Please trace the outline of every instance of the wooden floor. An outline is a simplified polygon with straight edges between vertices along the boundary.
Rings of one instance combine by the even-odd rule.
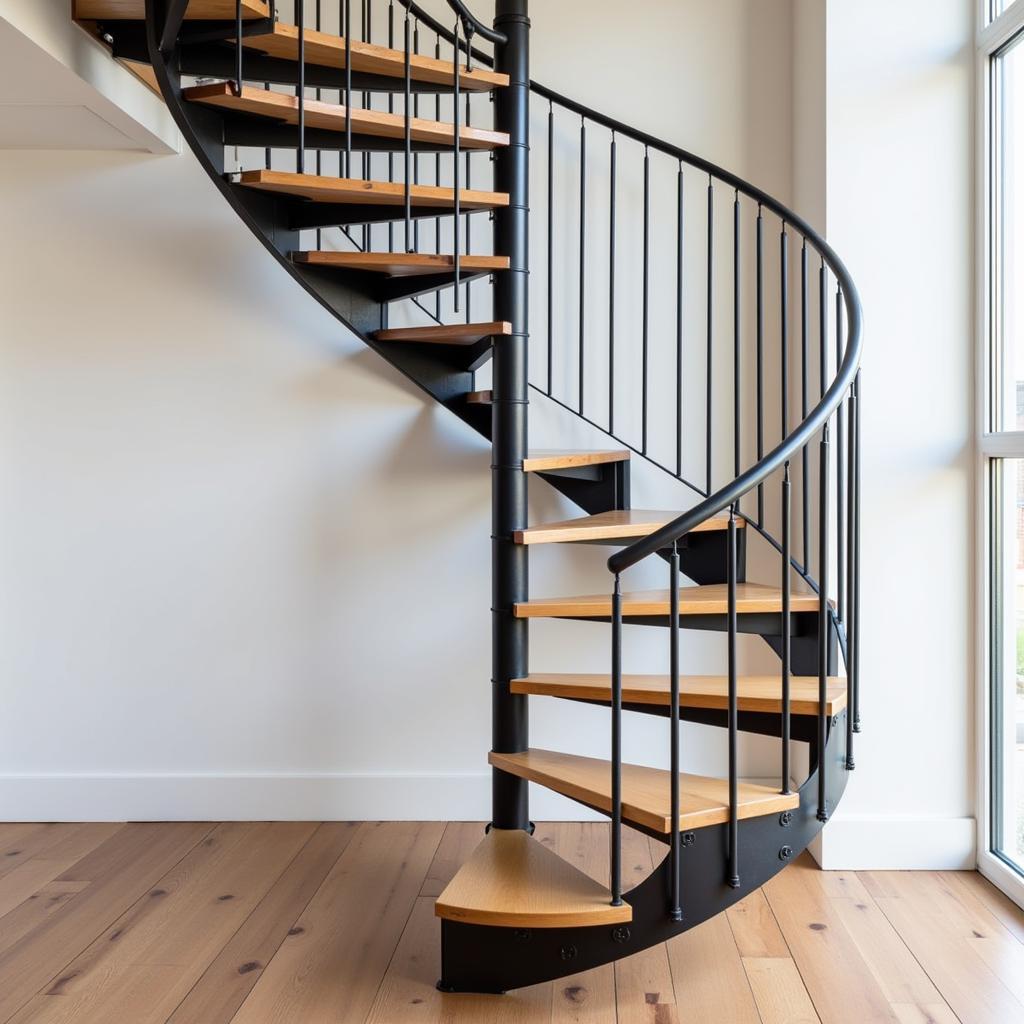
[[[975,873],[821,873],[804,857],[729,912],[671,941],[610,966],[501,997],[440,995],[436,990],[439,927],[432,902],[481,835],[480,824],[408,823],[174,824],[0,825],[0,1022],[71,1024],[392,1024],[446,1022],[450,1024],[677,1024],[805,1024],[1024,1022],[1024,914]],[[538,836],[560,854],[606,883],[607,826],[590,824],[538,825]],[[624,865],[639,880],[664,848],[628,830]]]

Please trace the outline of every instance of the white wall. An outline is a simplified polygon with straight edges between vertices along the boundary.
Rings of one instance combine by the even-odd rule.
[[[811,163],[822,160],[827,236],[846,261],[860,290],[865,311],[863,458],[863,733],[856,741],[857,766],[843,803],[822,837],[818,854],[827,868],[974,866],[972,752],[973,664],[972,428],[973,372],[972,82],[974,9],[971,0],[863,0],[855,4],[832,1],[823,20],[810,3],[798,7],[798,41],[824,31],[826,140],[820,139],[821,111],[797,109],[797,134]],[[802,52],[814,63],[814,46]]]
[[[7,153],[0,167],[5,246],[0,257],[0,523],[0,818],[486,817],[488,801],[489,687],[489,454],[483,442],[349,337],[292,282],[237,221],[189,155]],[[787,200],[792,175],[788,3],[641,0],[633,6],[636,61],[615,77],[624,49],[619,23],[581,0],[545,0],[534,5],[534,77],[728,165]],[[534,668],[598,670],[607,666],[607,630],[595,624],[542,623],[533,630]],[[534,701],[533,742],[605,754],[608,717],[601,710]],[[534,556],[534,593],[585,592],[608,585],[601,548]],[[532,409],[535,445],[604,443],[538,401]],[[628,723],[626,757],[663,763],[664,726],[646,721]],[[693,496],[637,466],[636,503],[686,507]],[[631,668],[662,668],[667,654],[662,632],[634,629],[627,640]],[[694,727],[684,743],[686,766],[707,771],[721,765],[722,737]],[[721,669],[721,638],[699,637],[686,645],[687,668]],[[542,485],[533,486],[533,521],[573,512]],[[751,775],[773,770],[778,747],[752,742],[743,768]],[[537,793],[534,815],[578,816],[577,806]],[[561,31],[567,24],[590,26],[586,47],[566,48]]]

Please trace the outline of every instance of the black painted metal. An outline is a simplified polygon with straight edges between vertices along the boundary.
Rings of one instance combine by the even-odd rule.
[[[584,411],[585,397],[585,314],[586,292],[586,121],[581,118],[580,135],[580,151],[579,264],[578,367],[578,410],[581,415]]]
[[[642,439],[641,452],[646,455],[648,448],[648,381],[649,359],[649,318],[650,304],[649,293],[650,271],[650,159],[649,150],[645,147],[644,154],[643,177],[643,273],[642,296],[642,367],[641,371],[642,407]]]
[[[495,28],[508,40],[496,47],[495,68],[509,75],[510,85],[495,96],[495,126],[510,135],[510,145],[495,153],[495,188],[510,193],[509,205],[494,212],[495,250],[510,257],[510,269],[494,274],[494,318],[512,323],[512,333],[495,346],[493,362],[492,445],[493,701],[492,749],[501,752],[522,751],[528,746],[527,699],[510,691],[509,681],[528,671],[528,620],[513,615],[513,604],[528,597],[528,546],[514,544],[513,532],[527,526],[527,476],[521,469],[527,450],[527,420],[529,140],[529,26],[527,0],[496,0]],[[527,781],[494,769],[492,822],[496,827],[522,829],[529,827]]]
[[[706,340],[705,445],[706,482],[704,493],[710,495],[712,491],[713,471],[713,414],[714,306],[714,190],[713,179],[709,176],[707,192],[707,254],[706,291]]]
[[[461,220],[460,145],[460,95],[461,63],[456,52],[453,56],[453,116],[452,121],[454,129],[453,160],[453,240],[454,280],[456,284],[453,295],[453,304],[456,314],[460,309],[460,297],[458,285],[459,280],[461,239],[460,234]],[[458,39],[459,20],[455,26],[455,38]]]
[[[547,395],[552,396],[553,366],[553,342],[554,246],[553,212],[554,208],[554,111],[553,104],[549,103],[548,116],[548,155],[547,198],[547,267],[548,275],[547,282]]]
[[[682,478],[683,440],[683,325],[684,309],[683,300],[685,241],[685,217],[684,172],[681,162],[677,172],[677,212],[676,295],[676,365],[675,369],[676,399],[676,477]]]
[[[297,0],[295,11],[296,23],[298,35],[298,75],[296,87],[296,93],[298,105],[298,127],[296,157],[296,171],[301,174],[305,171],[305,56],[305,47],[304,0]]]
[[[801,277],[801,419],[806,418],[808,410],[809,315],[808,272],[807,243],[804,239],[801,249],[800,271]],[[809,451],[806,445],[801,452],[801,483],[803,566],[810,567],[810,499],[811,489],[809,469]]]
[[[670,616],[669,620],[670,642],[670,760],[671,785],[670,814],[673,825],[670,835],[670,887],[669,916],[676,921],[682,921],[680,878],[681,863],[680,856],[680,833],[678,825],[680,814],[680,751],[679,747],[680,679],[680,657],[679,586],[680,564],[678,544],[672,546],[669,563],[670,571]]]
[[[819,733],[818,737],[819,749],[825,749],[827,721],[826,707],[828,676],[827,638],[829,630],[828,580],[829,572],[828,488],[829,464],[829,428],[827,420],[823,428],[820,445],[819,498],[819,654],[818,669],[819,691]],[[828,795],[825,774],[819,775],[819,796],[818,819],[824,823],[829,817]]]
[[[611,826],[610,871],[611,905],[617,906],[622,904],[622,861],[621,838],[622,818],[621,761],[622,677],[622,630],[623,624],[621,580],[616,574],[612,598],[611,711]]]
[[[610,145],[609,196],[609,274],[608,307],[608,432],[614,435],[615,409],[614,391],[615,371],[615,309],[616,233],[617,146],[616,137],[613,131]]]
[[[759,463],[764,455],[764,388],[763,365],[764,317],[763,282],[763,209],[759,203],[756,224],[756,409],[757,419],[756,436],[757,458]],[[764,482],[757,482],[757,522],[760,527],[764,525]]]
[[[733,412],[734,470],[735,475],[740,474],[741,460],[741,405],[741,350],[742,328],[741,285],[741,212],[739,194],[737,189],[734,200],[733,235],[733,260],[734,268],[733,291]]]
[[[236,10],[235,75],[231,87],[235,96],[241,96],[243,85],[243,33],[242,0],[236,0]]]
[[[736,528],[735,509],[730,511],[728,531],[728,560],[727,575],[728,597],[728,703],[729,711],[728,748],[729,798],[728,883],[731,888],[740,887],[739,864],[738,733],[738,676],[737,653],[738,620],[737,609]]]
[[[780,642],[782,715],[781,720],[781,740],[782,750],[781,787],[783,793],[789,793],[791,782],[791,640],[792,625],[791,604],[791,493],[790,466],[788,461],[785,465],[782,486],[781,533],[782,537],[781,580],[782,610],[782,630]]]

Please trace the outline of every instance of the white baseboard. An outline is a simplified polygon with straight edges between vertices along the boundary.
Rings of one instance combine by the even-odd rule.
[[[812,855],[824,870],[954,870],[973,869],[976,865],[976,824],[974,818],[874,818],[843,815],[841,811],[825,827],[809,848]]]
[[[88,775],[0,776],[0,821],[125,821],[328,820],[488,820],[490,812],[491,785],[489,772],[455,774],[436,773],[183,775]],[[607,820],[574,802],[536,786],[531,786],[531,815],[534,820]]]

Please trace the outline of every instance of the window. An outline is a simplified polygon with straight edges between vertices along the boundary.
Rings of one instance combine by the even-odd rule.
[[[979,869],[1024,906],[1024,276],[1024,0],[983,0],[983,11],[990,21],[979,33],[979,80],[984,108],[981,130],[982,229],[984,234],[980,273],[986,365],[982,436],[980,450],[985,512],[985,672],[986,688],[980,720],[982,761],[979,824]]]

